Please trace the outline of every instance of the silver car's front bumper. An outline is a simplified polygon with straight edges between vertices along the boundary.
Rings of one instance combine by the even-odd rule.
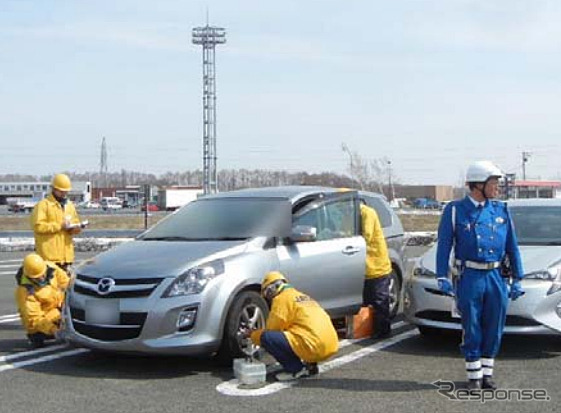
[[[224,309],[218,307],[227,303],[227,300],[211,299],[220,293],[213,288],[206,289],[204,294],[161,299],[161,295],[169,283],[163,282],[149,297],[141,297],[110,299],[93,297],[73,292],[70,296],[64,311],[64,328],[66,339],[74,344],[102,351],[150,354],[189,355],[210,354],[218,350],[221,341],[222,321],[219,316],[224,313]],[[180,313],[185,310],[195,310],[196,314],[194,324],[185,331],[180,331],[177,324]],[[98,317],[92,321],[91,314],[88,318],[88,312],[98,312]],[[105,316],[109,322],[102,321]],[[109,314],[117,310],[118,314]]]
[[[404,313],[409,322],[416,325],[444,329],[461,330],[460,319],[452,317],[453,299],[439,293],[436,279],[432,278],[409,276],[404,285]],[[536,280],[523,280],[523,287],[526,292],[524,296],[515,301],[510,301],[507,313],[507,319],[504,334],[558,334],[560,333],[545,326],[535,318],[538,313],[543,314],[543,309],[540,305],[546,297],[551,282]],[[553,304],[551,310],[551,317],[558,317],[555,306]],[[561,292],[557,292],[558,297],[561,302]]]

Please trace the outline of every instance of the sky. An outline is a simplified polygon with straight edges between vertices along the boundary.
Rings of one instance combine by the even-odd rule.
[[[349,155],[341,149],[343,143],[366,160],[389,159],[395,183],[461,185],[468,163],[489,158],[505,171],[522,177],[522,151],[531,153],[526,165],[527,179],[561,179],[561,3],[557,0],[205,0],[0,0],[0,174],[14,173],[44,175],[64,171],[99,171],[102,138],[106,137],[109,171],[131,170],[156,174],[202,168],[202,49],[191,43],[191,28],[205,25],[208,11],[210,24],[226,28],[227,44],[217,46],[217,141],[218,169],[235,168],[348,173]]]

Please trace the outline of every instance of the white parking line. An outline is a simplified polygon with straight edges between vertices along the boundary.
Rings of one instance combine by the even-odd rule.
[[[0,324],[6,324],[14,322],[18,322],[20,321],[20,317],[18,315],[17,317],[9,318],[7,318],[0,320]]]
[[[66,357],[68,357],[84,353],[91,351],[87,349],[76,349],[62,352],[51,355],[41,357],[19,362],[11,364],[0,365],[0,373],[11,370],[16,369],[27,366],[46,362]]]
[[[7,271],[9,272],[4,271],[2,272],[0,272],[0,275],[11,275],[15,276],[16,275],[16,271]]]
[[[15,259],[11,260],[1,260],[0,263],[5,263],[12,262],[21,263],[22,261],[22,259]]]
[[[419,334],[417,329],[413,329],[379,342],[367,347],[362,348],[356,351],[334,359],[319,366],[320,374],[333,369],[337,368],[371,354],[409,338]],[[240,384],[236,378],[228,381],[220,383],[215,389],[222,394],[232,396],[246,396],[251,397],[269,395],[298,384],[297,380],[289,382],[277,382],[269,384],[257,389],[249,389],[237,388]]]
[[[47,352],[52,352],[61,349],[68,348],[68,344],[58,344],[60,345],[49,346],[39,349],[32,350],[28,351],[19,352],[5,356],[0,356],[0,362],[7,362],[21,358],[33,355],[41,354]]]
[[[18,268],[21,266],[17,264],[0,264],[0,268],[5,268],[3,267],[10,268]]]
[[[15,317],[19,317],[19,314],[15,313],[17,314],[13,314],[5,315],[0,316],[0,321],[6,319],[10,319]]]

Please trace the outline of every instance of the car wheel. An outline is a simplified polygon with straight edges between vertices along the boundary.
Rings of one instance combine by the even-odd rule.
[[[396,316],[399,309],[401,288],[401,281],[398,275],[394,269],[389,275],[390,279],[389,282],[390,314],[390,318],[394,318]]]
[[[266,301],[261,297],[259,293],[252,291],[244,291],[236,297],[229,311],[226,322],[221,346],[217,356],[219,360],[225,363],[229,363],[235,358],[245,357],[249,354],[254,354],[257,350],[256,346],[247,347],[239,339],[238,334],[244,326],[253,329],[261,329],[265,327],[266,319],[268,315],[268,307]]]

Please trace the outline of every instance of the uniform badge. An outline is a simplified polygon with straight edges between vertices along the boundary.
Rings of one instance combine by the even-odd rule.
[[[497,217],[496,219],[496,223],[501,224],[503,224],[505,221],[503,217]]]

